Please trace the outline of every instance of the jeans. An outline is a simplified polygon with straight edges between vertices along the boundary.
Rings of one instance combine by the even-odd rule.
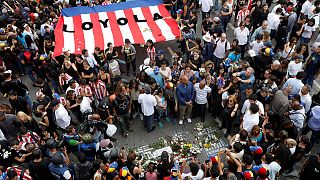
[[[131,64],[133,71],[134,75],[136,72],[136,60],[134,59],[130,62],[126,62],[126,70],[128,71],[126,71],[128,75],[130,72],[130,64]]]
[[[123,115],[118,115],[119,120],[118,118],[118,120],[120,129],[121,136],[122,135],[126,132],[124,132],[124,127],[126,127],[126,129],[130,129],[130,126],[131,122],[129,121],[130,115],[128,112],[127,114]]]
[[[300,44],[307,43],[311,42],[310,41],[310,38],[305,38],[301,36],[300,39]]]
[[[149,116],[144,116],[144,125],[147,129],[147,131],[151,131],[152,129],[152,125],[154,118],[154,114],[153,114]]]
[[[214,10],[220,12],[220,9],[221,5],[220,0],[213,0],[214,8]]]
[[[184,117],[185,113],[186,115],[186,119],[190,118],[190,117],[192,110],[192,104],[191,106],[183,105],[185,106],[179,105],[179,112],[180,120],[184,120],[185,115]]]
[[[199,110],[201,122],[204,122],[205,120],[205,115],[206,107],[207,103],[203,104],[197,104]]]
[[[31,101],[30,97],[28,93],[26,93],[24,97],[28,104],[31,110],[33,109],[33,103]]]
[[[33,74],[34,73],[33,70],[33,66],[32,65],[28,65],[24,67],[26,67],[26,72],[32,81],[34,82],[36,79]]]
[[[271,31],[270,35],[271,39],[275,38],[277,30],[271,29]]]
[[[315,79],[315,75],[314,74],[306,73],[307,74],[305,78],[304,80],[303,78],[303,83],[305,84],[309,84],[312,88],[313,84],[313,80]]]

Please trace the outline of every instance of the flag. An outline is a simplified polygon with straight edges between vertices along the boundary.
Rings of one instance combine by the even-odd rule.
[[[177,23],[171,16],[164,5],[162,0],[138,0],[140,1],[135,1],[111,4],[106,6],[98,6],[88,7],[82,6],[63,9],[59,18],[55,31],[56,43],[54,52],[54,56],[62,55],[62,49],[65,48],[69,49],[71,53],[81,54],[82,49],[86,49],[91,53],[93,53],[95,47],[100,47],[100,49],[107,49],[107,45],[110,41],[115,46],[120,46],[124,45],[124,40],[129,39],[134,44],[143,44],[150,39],[154,42],[169,41],[177,38],[180,34],[179,28]]]

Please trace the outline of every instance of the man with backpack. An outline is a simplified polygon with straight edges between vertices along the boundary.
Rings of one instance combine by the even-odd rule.
[[[225,33],[222,33],[220,38],[218,38],[215,42],[213,55],[214,55],[213,57],[215,65],[215,67],[219,67],[222,62],[223,61],[226,56],[227,58],[230,48],[230,44],[226,38],[227,37]]]
[[[72,180],[73,178],[71,171],[67,164],[64,163],[63,156],[59,153],[54,153],[52,156],[52,161],[49,165],[49,170],[50,170],[52,175],[58,180],[62,180],[64,179],[68,180]]]

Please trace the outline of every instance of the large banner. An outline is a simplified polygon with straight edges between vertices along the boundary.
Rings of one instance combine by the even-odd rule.
[[[141,44],[150,39],[156,42],[172,40],[178,37],[180,33],[178,25],[174,19],[170,15],[163,4],[162,0],[139,0],[137,1],[118,3],[104,6],[84,7],[76,7],[63,9],[55,30],[56,43],[55,47],[54,56],[62,55],[62,48],[68,48],[71,53],[77,53],[81,54],[81,50],[85,48],[92,53],[95,47],[100,47],[100,49],[106,49],[109,42],[113,43],[116,46],[124,45],[124,40],[129,39],[134,44]]]

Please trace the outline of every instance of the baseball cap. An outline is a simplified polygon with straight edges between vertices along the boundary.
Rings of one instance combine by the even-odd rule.
[[[164,53],[164,51],[162,50],[160,50],[156,53],[159,55],[163,55]]]
[[[59,103],[60,102],[56,99],[52,101],[51,101],[50,105],[53,106],[53,107],[58,105]]]
[[[250,179],[254,177],[252,172],[249,170],[247,170],[243,172],[243,176],[245,180],[252,180]]]
[[[64,48],[63,47],[62,52],[66,52],[69,51],[69,48]]]
[[[118,163],[116,162],[112,162],[109,166],[108,168],[107,166],[107,173],[113,173],[116,169],[118,167]]]
[[[261,155],[263,153],[263,149],[259,146],[250,146],[250,151],[257,155]]]
[[[110,139],[102,139],[99,144],[100,147],[103,148],[109,147],[108,146],[110,143]]]
[[[217,164],[218,162],[218,157],[215,153],[214,155],[210,156],[210,161],[211,159],[212,164]]]
[[[3,73],[6,74],[12,74],[12,70],[7,70]]]
[[[272,64],[276,65],[280,65],[280,64],[279,60],[276,60],[272,62],[274,63]]]
[[[128,39],[125,39],[125,43],[130,43],[132,42]]]
[[[159,68],[160,67],[156,66],[154,68],[154,73],[159,73]]]
[[[183,14],[183,10],[181,9],[180,8],[177,12],[176,10],[177,14],[183,15],[181,14]]]
[[[221,21],[219,17],[214,17],[213,21],[216,22],[217,22]]]

